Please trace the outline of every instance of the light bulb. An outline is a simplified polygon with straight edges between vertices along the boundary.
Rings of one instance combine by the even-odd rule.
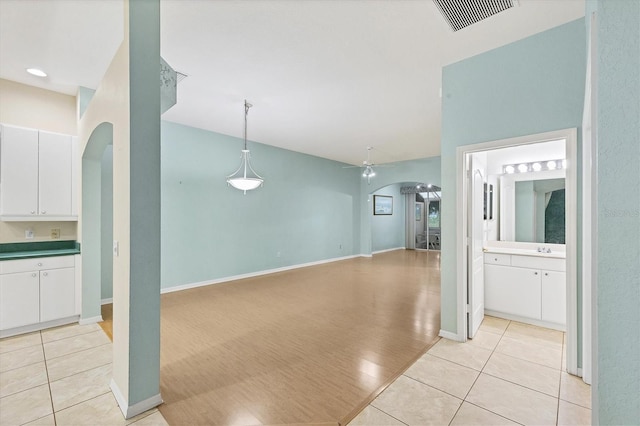
[[[556,161],[548,161],[547,164],[547,168],[550,170],[555,170],[557,166]]]
[[[565,159],[563,160],[562,161],[562,168],[566,169],[567,167],[567,160]]]
[[[528,166],[525,164],[520,164],[518,167],[518,171],[522,173],[527,172],[528,170]]]
[[[542,168],[542,165],[540,163],[536,162],[532,164],[532,169],[537,172],[538,170],[539,172]]]
[[[507,174],[511,174],[515,172],[515,170],[514,166],[510,165],[509,165],[505,167],[505,171]]]

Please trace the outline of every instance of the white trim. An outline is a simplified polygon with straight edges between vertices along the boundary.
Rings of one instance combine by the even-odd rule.
[[[590,31],[587,38],[587,59],[586,80],[582,134],[583,172],[582,181],[583,185],[582,226],[583,231],[582,239],[582,361],[583,381],[588,384],[592,384],[593,363],[592,352],[593,329],[592,318],[592,309],[593,297],[592,292],[595,288],[597,263],[596,258],[597,222],[596,165],[597,161],[596,144],[596,82],[596,66],[595,13],[591,17]]]
[[[361,254],[357,256],[356,257],[372,258],[374,256],[371,254]]]
[[[456,248],[456,262],[457,301],[456,305],[457,329],[459,335],[466,341],[467,334],[466,319],[467,291],[466,285],[467,267],[467,207],[466,160],[467,154],[512,146],[524,145],[564,139],[566,143],[566,157],[568,165],[566,172],[566,185],[567,191],[570,195],[566,202],[566,215],[575,219],[567,223],[566,231],[567,293],[567,371],[575,376],[578,372],[577,363],[577,271],[577,165],[579,160],[577,156],[577,129],[569,128],[560,130],[456,147],[456,186],[457,190],[456,201],[456,227],[457,231]]]
[[[111,379],[110,386],[112,392],[125,419],[129,419],[158,406],[163,403],[161,396],[159,393],[151,397],[130,406],[124,397],[116,383],[113,379]]]
[[[169,293],[179,291],[210,285],[260,276],[280,272],[312,266],[339,261],[360,257],[371,257],[371,255],[352,255],[341,257],[328,259],[283,267],[237,275],[210,280],[175,286],[161,289],[161,294]]]
[[[101,299],[101,305],[110,304],[114,303],[113,302],[113,298],[104,298],[106,299]]]
[[[402,250],[406,250],[406,247],[396,247],[394,248],[380,250],[372,252],[372,255],[388,252],[393,251]]]
[[[439,332],[439,336],[446,339],[458,342],[464,342],[465,340],[465,336],[460,335],[446,331],[441,329]]]
[[[45,322],[32,324],[13,328],[0,331],[0,338],[3,338],[36,331],[43,330],[48,328],[55,327],[72,323],[78,322],[79,316],[75,314],[74,316],[58,319],[53,320]]]
[[[101,315],[98,315],[100,316],[96,316],[87,318],[80,318],[79,323],[81,325],[85,325],[95,323],[104,321]]]

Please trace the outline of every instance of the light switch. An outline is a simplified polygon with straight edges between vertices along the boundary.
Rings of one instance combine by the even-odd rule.
[[[61,232],[60,228],[55,228],[51,229],[51,239],[60,239]]]
[[[115,256],[119,256],[119,242],[115,240],[113,242],[113,255]]]
[[[34,237],[34,233],[32,229],[28,229],[26,230],[25,231],[25,239],[33,239]]]

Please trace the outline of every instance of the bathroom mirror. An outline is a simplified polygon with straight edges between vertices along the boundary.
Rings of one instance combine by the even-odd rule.
[[[566,209],[565,196],[565,170],[555,170],[553,171],[504,175],[501,178],[500,240],[505,241],[530,242],[548,244],[565,244]]]

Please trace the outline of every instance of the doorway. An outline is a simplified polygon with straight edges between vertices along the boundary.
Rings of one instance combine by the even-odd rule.
[[[566,184],[566,283],[566,308],[567,372],[578,376],[577,359],[578,336],[577,325],[577,168],[577,133],[575,128],[546,133],[458,147],[457,152],[458,199],[456,216],[457,227],[461,230],[457,244],[457,262],[459,266],[457,275],[458,291],[458,333],[465,341],[472,336],[484,313],[484,276],[482,263],[484,244],[489,234],[505,232],[502,225],[490,227],[487,218],[488,207],[495,208],[496,194],[492,191],[494,205],[487,203],[487,194],[491,191],[484,191],[484,184],[491,185],[489,181],[486,166],[473,167],[473,158],[480,159],[490,151],[512,147],[527,147],[545,153],[538,144],[564,140],[566,148],[565,162]],[[522,166],[520,172],[528,172],[523,161],[504,166]],[[473,176],[482,175],[484,170],[484,177],[477,182],[473,181]],[[499,205],[500,212],[505,206]],[[509,170],[503,173],[514,172]]]
[[[414,184],[414,185],[403,187],[402,192],[406,196],[407,213],[406,224],[407,248],[418,250],[440,250],[441,246],[441,218],[440,214],[441,196],[441,191],[440,187],[432,184]]]

